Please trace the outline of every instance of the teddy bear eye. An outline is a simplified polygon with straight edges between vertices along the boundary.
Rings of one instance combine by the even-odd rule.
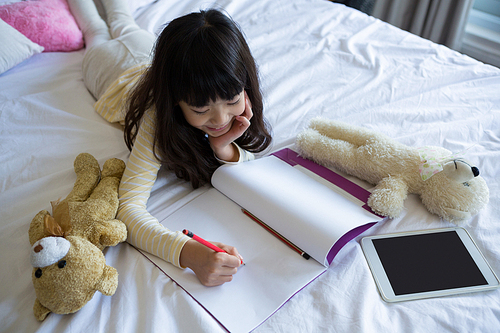
[[[36,278],[40,278],[42,275],[43,274],[41,269],[39,267],[35,272],[35,276]]]
[[[58,262],[58,267],[61,269],[65,267],[66,265],[66,261],[64,260],[62,260]]]

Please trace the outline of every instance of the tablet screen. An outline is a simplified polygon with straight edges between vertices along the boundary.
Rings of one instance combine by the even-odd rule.
[[[445,289],[484,285],[488,284],[485,278],[455,231],[445,231],[445,232],[410,235],[388,238],[373,239],[373,244],[396,296],[400,295],[441,290]]]

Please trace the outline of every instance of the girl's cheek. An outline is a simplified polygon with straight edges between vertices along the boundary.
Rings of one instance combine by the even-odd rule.
[[[245,108],[246,103],[245,101],[241,101],[244,102],[240,104],[243,104],[239,107],[239,111],[238,115],[244,115],[244,114],[246,110],[246,106]]]

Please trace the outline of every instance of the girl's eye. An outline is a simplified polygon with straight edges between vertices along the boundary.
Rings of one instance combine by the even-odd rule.
[[[200,114],[204,114],[209,111],[207,110],[209,109],[205,110],[197,110],[193,109],[191,110],[197,114],[202,115]]]
[[[234,98],[232,102],[231,100],[228,104],[232,106],[235,105],[237,105],[240,101],[241,99],[239,95],[238,95],[234,101]]]

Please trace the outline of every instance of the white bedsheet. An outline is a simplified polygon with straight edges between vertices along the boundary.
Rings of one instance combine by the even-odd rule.
[[[466,156],[477,164],[490,189],[490,203],[466,225],[494,270],[500,274],[500,170],[500,70],[415,36],[351,9],[322,0],[224,0],[216,1],[130,0],[139,25],[153,32],[172,19],[192,11],[214,6],[226,10],[241,26],[259,66],[265,100],[265,113],[273,128],[273,151],[293,144],[296,134],[305,128],[312,117],[322,116],[364,126],[385,133],[409,146],[437,145],[456,152],[475,145]],[[107,123],[92,110],[94,101],[83,85],[81,69],[83,50],[71,53],[45,53],[36,55],[0,76],[0,259],[0,332],[223,332],[224,328],[189,296],[130,245],[124,244],[105,250],[107,263],[119,270],[119,285],[114,297],[102,296],[99,292],[83,309],[72,315],[49,315],[43,323],[36,322],[32,312],[35,293],[32,285],[27,232],[30,221],[40,209],[49,209],[49,201],[66,196],[74,182],[73,160],[79,152],[89,151],[102,163],[110,157],[128,158],[121,128]],[[498,332],[500,328],[500,290],[441,298],[390,304],[380,298],[357,238],[343,248],[328,271],[297,294],[258,328],[256,332]],[[411,194],[406,201],[404,215],[369,229],[368,234],[451,226],[425,210],[418,198]],[[205,188],[195,191],[168,172],[163,172],[148,205],[165,217]]]

